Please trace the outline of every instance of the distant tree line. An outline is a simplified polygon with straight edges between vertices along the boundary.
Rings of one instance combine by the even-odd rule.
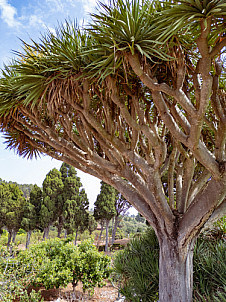
[[[94,218],[88,211],[89,204],[87,196],[80,180],[74,167],[67,164],[63,163],[59,171],[54,168],[46,175],[41,188],[36,185],[21,185],[11,182],[0,181],[0,228],[2,233],[3,226],[8,232],[8,246],[10,246],[11,242],[15,242],[16,235],[19,229],[23,228],[27,233],[26,248],[29,244],[32,231],[39,230],[43,232],[43,239],[48,238],[49,234],[50,226],[56,226],[60,238],[63,228],[67,234],[71,234],[76,233],[75,240],[76,245],[77,236],[78,232],[84,232],[87,228],[90,233],[96,228],[97,224]],[[31,188],[28,196],[27,193],[27,188]]]
[[[5,183],[17,185],[21,191],[22,191],[25,198],[28,199],[30,197],[30,193],[32,190],[34,185],[32,184],[19,184],[15,182],[10,181],[8,182],[4,180],[3,181],[0,177],[0,183],[4,182]]]
[[[15,242],[16,235],[21,227],[27,232],[26,245],[27,249],[29,245],[32,232],[36,230],[43,232],[43,240],[49,237],[49,231],[51,226],[57,227],[57,236],[60,237],[64,229],[65,236],[75,233],[74,243],[76,244],[78,233],[83,233],[86,229],[91,234],[97,227],[97,221],[101,224],[101,230],[99,240],[101,239],[102,232],[105,226],[106,232],[106,239],[105,250],[108,251],[108,232],[110,219],[112,222],[112,244],[114,243],[116,231],[122,218],[131,206],[129,203],[121,194],[108,184],[101,182],[101,189],[94,205],[94,212],[92,215],[88,210],[89,206],[89,202],[85,191],[74,167],[67,164],[63,163],[58,171],[55,167],[46,175],[41,188],[36,185],[21,185],[11,181],[9,182],[0,179],[0,233],[5,228],[8,232],[8,247]]]

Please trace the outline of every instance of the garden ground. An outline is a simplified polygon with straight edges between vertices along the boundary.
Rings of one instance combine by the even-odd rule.
[[[83,293],[82,289],[82,285],[80,282],[77,286],[74,292],[71,284],[70,284],[65,288],[60,290],[56,289],[45,290],[44,288],[41,288],[41,293],[44,298],[45,301],[56,301],[56,300],[60,302],[83,302],[87,301],[92,302],[111,302],[116,301],[116,300],[118,296],[118,290],[112,286],[112,284],[108,281],[104,287],[100,288],[95,288],[94,294],[93,296],[89,296],[89,294],[87,294]]]

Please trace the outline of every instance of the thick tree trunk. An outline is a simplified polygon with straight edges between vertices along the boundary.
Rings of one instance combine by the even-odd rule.
[[[108,240],[109,226],[109,222],[107,219],[106,224],[106,235],[105,248],[105,252],[108,252]]]
[[[49,238],[49,234],[50,226],[46,226],[48,227],[44,228],[43,238],[43,242],[44,240]]]
[[[112,230],[112,246],[115,240],[115,237],[116,233],[119,223],[120,219],[119,221],[119,216],[115,216],[114,226]]]
[[[58,233],[57,237],[60,238],[63,227],[63,218],[61,215],[59,218],[59,222],[57,228]]]
[[[183,251],[179,251],[177,244],[174,240],[161,240],[160,243],[159,268],[159,302],[192,302],[193,280],[193,253],[194,241],[187,246]]]
[[[30,229],[27,233],[26,242],[26,249],[30,248],[29,247],[31,235],[32,231]]]

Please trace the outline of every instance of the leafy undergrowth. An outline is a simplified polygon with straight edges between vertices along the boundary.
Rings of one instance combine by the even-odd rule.
[[[43,285],[45,289],[57,289],[61,287],[66,287],[70,282],[75,290],[77,283],[81,282],[83,291],[93,295],[95,287],[102,287],[104,284],[104,280],[108,278],[111,272],[111,258],[103,253],[98,252],[96,248],[90,240],[83,241],[80,245],[75,246],[65,240],[51,239],[36,245],[31,246],[29,250],[21,251],[17,251],[11,256],[5,247],[1,247],[0,268],[1,279],[0,288],[0,301],[9,302],[16,298],[26,299],[26,291],[29,286],[39,287]],[[40,301],[40,297],[36,297],[34,292],[34,297],[33,302]],[[20,300],[25,302],[31,300]]]

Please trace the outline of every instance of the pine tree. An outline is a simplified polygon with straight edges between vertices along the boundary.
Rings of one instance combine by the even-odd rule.
[[[75,239],[75,244],[76,244],[78,232],[84,232],[84,230],[88,228],[88,224],[89,218],[87,210],[88,210],[89,204],[87,196],[84,189],[82,188],[82,184],[79,177],[77,175],[75,168],[65,163],[63,163],[60,169],[62,180],[64,186],[63,193],[63,205],[64,203],[62,217],[61,221],[64,223],[64,227],[68,234],[72,234],[75,230],[76,234]]]
[[[36,185],[34,185],[30,193],[30,196],[28,201],[25,205],[23,217],[21,225],[23,226],[21,227],[27,231],[26,246],[26,248],[28,248],[30,241],[31,234],[34,229],[42,229],[40,223],[41,223],[41,219],[40,214],[41,216],[40,210],[41,212],[42,198],[42,190]]]
[[[45,179],[43,183],[43,198],[40,213],[41,221],[41,225],[44,229],[43,239],[48,238],[49,229],[52,224],[58,219],[59,215],[59,213],[61,213],[63,206],[63,200],[62,196],[64,186],[61,177],[61,172],[54,168],[47,174]]]
[[[108,249],[108,235],[109,223],[112,218],[116,215],[115,204],[115,202],[116,192],[114,188],[102,181],[101,184],[101,188],[100,193],[97,197],[96,201],[94,205],[94,215],[95,219],[100,221],[104,221],[106,225],[106,237],[105,250],[107,253]]]
[[[10,192],[8,184],[1,180],[0,185],[0,229],[2,234],[2,228],[5,226],[6,222],[6,217],[8,205],[10,203],[11,197],[11,192]]]
[[[88,229],[90,236],[92,233],[92,232],[96,230],[97,226],[97,221],[95,219],[94,215],[90,213],[88,213]]]
[[[21,224],[23,216],[23,212],[26,201],[24,197],[23,198],[23,193],[16,184],[8,183],[10,184],[5,184],[1,183],[2,191],[2,196],[3,210],[2,208],[4,226],[7,228],[8,232],[8,241],[7,246],[10,247],[11,239],[13,243],[14,242],[15,242],[16,235],[18,231],[21,226]]]

